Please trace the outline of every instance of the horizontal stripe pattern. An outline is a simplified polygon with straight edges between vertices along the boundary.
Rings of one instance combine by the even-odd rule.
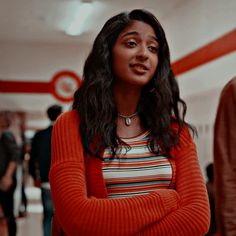
[[[102,169],[104,178],[108,193],[108,198],[125,198],[149,193],[161,188],[166,189],[170,187],[172,176],[172,168],[170,162],[166,156],[162,155],[158,155],[151,153],[147,146],[148,142],[148,137],[149,133],[148,131],[134,138],[126,139],[121,139],[131,147],[129,148],[124,145],[120,145],[119,158],[111,159],[111,150],[108,148],[104,150]]]

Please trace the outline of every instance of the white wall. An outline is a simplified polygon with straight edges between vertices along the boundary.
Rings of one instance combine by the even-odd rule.
[[[82,73],[84,61],[90,49],[90,45],[85,44],[80,46],[55,44],[20,43],[9,42],[5,43],[1,42],[0,45],[0,79],[5,80],[24,81],[47,82],[51,81],[53,75],[61,70],[72,70],[80,76],[82,76]],[[12,110],[25,111],[30,114],[40,112],[44,115],[35,116],[27,121],[27,126],[32,127],[44,127],[49,124],[45,111],[50,105],[58,103],[64,107],[64,110],[68,110],[69,104],[65,104],[58,101],[50,94],[2,94],[0,96],[0,110]]]
[[[10,42],[6,43],[0,42],[0,78],[3,79],[21,80],[28,81],[50,81],[53,75],[60,70],[66,69],[72,70],[81,75],[84,61],[90,49],[90,45],[85,44],[80,46],[57,44],[53,44],[23,43]]]
[[[230,31],[236,27],[236,13],[235,15],[236,7],[236,0],[184,0],[174,10],[164,17],[161,21],[165,29],[170,46],[171,53],[173,62],[174,61],[194,50],[204,45]]]

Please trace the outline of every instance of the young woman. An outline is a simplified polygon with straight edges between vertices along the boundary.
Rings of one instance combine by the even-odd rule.
[[[76,92],[73,106],[74,110],[64,114],[59,118],[54,126],[52,143],[52,162],[50,174],[51,191],[55,209],[53,235],[76,235],[128,235],[203,235],[207,232],[209,224],[209,205],[204,183],[197,159],[195,146],[187,128],[191,128],[184,120],[186,109],[185,103],[180,99],[178,86],[170,67],[170,61],[169,50],[164,31],[155,16],[144,10],[134,10],[128,13],[122,13],[113,17],[107,21],[95,40],[92,50],[85,63],[82,86]]]

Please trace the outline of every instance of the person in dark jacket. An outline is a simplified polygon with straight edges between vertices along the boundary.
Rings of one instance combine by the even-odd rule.
[[[36,133],[32,140],[30,156],[29,167],[29,171],[32,176],[34,180],[35,186],[41,187],[41,193],[43,208],[43,228],[44,236],[51,236],[51,222],[53,214],[53,206],[51,198],[51,194],[48,176],[49,174],[51,158],[51,136],[54,122],[61,113],[62,111],[62,107],[58,105],[53,105],[47,109],[47,114],[51,122],[50,126],[45,129],[40,131]]]
[[[14,193],[16,186],[16,173],[17,161],[19,157],[20,151],[18,147],[14,136],[12,132],[8,131],[10,125],[10,121],[5,113],[0,113],[0,203],[3,212],[6,219],[8,231],[8,236],[15,236],[17,231],[16,220],[14,214]]]

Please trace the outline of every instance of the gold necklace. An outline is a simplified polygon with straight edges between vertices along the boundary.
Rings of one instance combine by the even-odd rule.
[[[128,116],[123,115],[118,113],[118,116],[124,119],[125,119],[125,124],[126,126],[130,126],[132,122],[132,120],[131,119],[136,116],[137,116],[138,112],[136,112]]]

